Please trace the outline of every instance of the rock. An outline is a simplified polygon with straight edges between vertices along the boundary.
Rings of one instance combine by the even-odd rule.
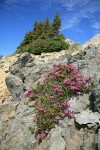
[[[19,103],[17,102],[13,102],[15,103],[1,104],[0,107],[0,141],[4,140],[5,139],[8,132],[8,126],[11,118],[8,118],[11,117],[16,114],[15,113],[15,112],[17,108]],[[14,118],[15,117],[12,118],[13,120]],[[2,150],[1,148],[0,150]]]
[[[81,46],[84,48],[85,48],[89,45],[91,44],[97,46],[100,44],[100,34],[96,34],[95,36],[88,41],[87,41]]]
[[[29,53],[27,52],[26,52],[22,54],[15,63],[14,63],[9,67],[10,73],[14,75],[19,72],[19,69],[23,68],[23,66],[24,68],[27,62],[28,62],[31,57]]]
[[[59,130],[55,132],[54,132],[51,134],[50,143],[51,146],[50,146],[49,150],[65,150],[66,144],[66,143],[61,134],[61,131]]]
[[[13,111],[8,114],[8,118],[11,119],[15,118],[15,111]]]
[[[73,43],[73,45],[72,43],[66,53],[69,54],[74,55],[81,52],[82,49],[83,51],[83,47],[79,44],[81,43]]]
[[[94,100],[94,111],[96,111],[100,113],[100,84],[98,84],[98,86],[97,84],[93,90],[93,94],[94,98],[93,96]]]
[[[34,105],[35,101],[32,101],[28,103],[29,108],[30,107],[34,107]]]
[[[8,88],[12,95],[14,101],[15,99],[15,101],[18,100],[19,101],[21,97],[21,96],[23,93],[23,84],[22,80],[19,80],[21,79],[16,76],[10,74],[6,77],[5,82],[6,80],[6,84]]]
[[[13,110],[12,109],[12,113],[8,112],[7,114],[6,112],[7,111],[1,110],[5,112],[3,112],[6,116],[4,116],[1,114],[3,120],[7,120],[8,120],[8,122],[6,121],[5,126],[7,122],[7,126],[5,132],[3,131],[5,130],[1,131],[4,132],[1,134],[0,135],[3,137],[3,135],[2,134],[4,134],[5,136],[1,141],[0,150],[9,150],[7,149],[14,150],[29,150],[34,149],[35,145],[33,144],[33,140],[34,142],[36,141],[33,134],[32,135],[29,129],[30,126],[33,126],[34,123],[32,119],[32,115],[34,114],[34,108],[31,108],[25,105],[24,104],[24,99],[22,99],[17,107],[15,116],[14,118],[9,118],[9,113],[10,115],[13,114]],[[10,119],[11,119],[13,120],[11,122]],[[1,117],[0,119],[1,121]]]
[[[87,124],[92,123],[90,124],[99,123],[100,121],[100,115],[97,113],[95,113],[87,111],[84,111],[76,115],[75,116],[75,120],[78,124],[82,125],[83,124]]]
[[[100,149],[100,129],[98,130],[97,139],[97,144],[98,150]]]
[[[32,67],[36,65],[33,61],[35,60],[32,58],[30,58],[28,62],[27,62],[25,66],[28,67]]]
[[[6,83],[5,85],[5,80],[6,76],[10,73],[4,73],[6,72],[2,69],[0,69],[0,104],[5,103],[6,103],[12,100],[12,97],[10,93],[7,88]]]
[[[85,56],[86,58],[90,58],[94,56],[98,53],[99,50],[98,47],[95,46],[91,44],[92,45],[88,45],[85,49],[85,54],[86,52]]]
[[[89,100],[90,94],[82,94],[84,95],[76,96],[72,97],[69,101],[70,105],[69,109],[73,110],[75,112],[81,112],[89,108],[90,101]]]

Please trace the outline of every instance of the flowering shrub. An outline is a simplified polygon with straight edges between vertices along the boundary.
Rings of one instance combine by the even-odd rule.
[[[48,73],[43,84],[38,83],[37,86],[37,88],[32,91],[33,90],[29,89],[24,93],[25,97],[28,97],[32,99],[30,100],[35,100],[35,104],[34,105],[36,110],[35,113],[32,118],[36,121],[37,127],[35,134],[37,138],[37,139],[41,140],[44,139],[49,132],[55,125],[59,120],[64,118],[65,116],[72,117],[74,112],[72,111],[74,110],[70,110],[70,105],[69,100],[71,96],[76,94],[79,95],[83,93],[83,92],[87,92],[89,88],[88,87],[88,83],[87,81],[91,78],[85,79],[82,75],[78,73],[78,69],[75,66],[71,65],[61,64],[57,64],[59,65],[54,65],[54,67],[52,71]]]

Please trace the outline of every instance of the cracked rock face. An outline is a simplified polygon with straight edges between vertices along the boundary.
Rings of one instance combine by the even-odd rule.
[[[76,115],[75,116],[75,121],[81,125],[84,124],[90,124],[88,123],[92,124],[97,123],[99,124],[100,120],[100,114],[99,113],[95,113],[87,111],[84,111]]]
[[[100,84],[99,84],[93,89],[94,103],[94,110],[100,113]]]
[[[14,101],[19,100],[20,100],[20,98],[23,93],[23,84],[22,79],[21,81],[19,77],[18,79],[18,77],[11,74],[9,74],[6,78],[5,82],[6,80],[6,84],[8,88],[11,93],[14,100]]]

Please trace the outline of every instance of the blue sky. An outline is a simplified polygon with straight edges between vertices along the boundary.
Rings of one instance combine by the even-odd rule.
[[[100,33],[100,0],[0,0],[0,54],[5,55],[3,56],[8,55],[14,52],[21,42],[23,40],[24,36],[28,31],[33,29],[33,24],[35,20],[40,21],[41,19],[41,21],[45,20],[46,16],[49,16],[50,20],[52,21],[56,11],[59,11],[60,15],[62,19],[62,26],[61,33],[62,33],[67,37],[76,42],[78,42],[83,43],[91,38],[95,35],[99,33]]]

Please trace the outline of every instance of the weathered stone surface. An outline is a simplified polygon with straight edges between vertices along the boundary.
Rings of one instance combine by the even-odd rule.
[[[19,103],[17,102],[13,102],[15,103],[1,104],[0,107],[0,143],[3,139],[4,141],[8,132],[8,128],[9,122],[13,119],[14,119],[16,111],[17,108]],[[2,150],[1,147],[0,150]]]
[[[12,117],[11,111],[7,113],[7,111],[3,112],[7,115],[3,115],[2,114],[1,112],[1,116],[2,118],[5,122],[6,120],[5,125],[7,125],[7,127],[5,127],[2,131],[2,134],[0,134],[3,138],[3,134],[4,134],[4,138],[1,139],[1,141],[0,150],[9,150],[7,149],[14,150],[30,150],[34,148],[33,142],[35,139],[34,140],[34,135],[32,135],[29,129],[29,127],[34,125],[34,122],[32,120],[32,114],[34,114],[34,108],[31,108],[26,105],[24,105],[24,98],[19,104],[18,106],[17,104],[16,114],[14,118],[13,117],[11,122],[10,119],[12,118],[9,118],[9,116]],[[8,105],[10,108],[11,109],[11,106]],[[12,112],[13,114],[13,109]],[[2,111],[4,111],[3,109]],[[7,121],[8,119],[8,123]],[[2,125],[1,128],[2,129]],[[6,108],[5,109],[6,111]]]
[[[100,113],[100,84],[98,84],[98,86],[97,84],[93,90],[94,100],[94,108],[95,106],[94,110]]]
[[[19,80],[21,79],[16,76],[10,74],[10,75],[7,76],[5,82],[6,80],[6,84],[8,88],[12,95],[14,101],[15,100],[20,100],[20,97],[23,93],[23,84],[22,80]]]
[[[91,44],[96,46],[100,45],[100,34],[96,34],[94,37],[87,41],[81,46],[84,48],[85,48],[89,45]]]
[[[18,59],[18,60],[9,67],[10,73],[14,75],[19,72],[19,69],[25,67],[26,63],[28,62],[31,57],[29,53],[27,52],[25,53],[23,53]]]
[[[74,112],[81,112],[87,109],[89,109],[90,102],[89,99],[90,95],[88,94],[83,94],[83,95],[72,97],[69,101],[70,105],[69,109],[74,110]]]
[[[97,139],[97,144],[98,150],[100,149],[100,129],[98,130]]]
[[[90,124],[99,123],[100,121],[100,115],[97,113],[95,113],[87,111],[84,111],[76,115],[75,116],[75,121],[81,125],[84,124],[92,123]]]
[[[36,150],[48,150],[55,149],[55,148],[59,150],[61,149],[68,150],[96,150],[95,147],[95,134],[96,128],[91,128],[93,129],[88,130],[86,126],[86,128],[80,128],[80,130],[77,129],[75,125],[73,117],[72,119],[68,119],[67,116],[64,120],[60,120],[59,125],[56,125],[54,129],[52,129],[50,133],[44,141],[40,144]]]
[[[17,55],[13,55],[15,56],[11,55],[13,56],[3,57],[0,61],[0,104],[4,103],[2,104],[10,102],[12,99],[12,97],[10,93],[7,88],[6,84],[5,83],[5,79],[7,75],[8,77],[9,71],[9,67],[12,63],[18,59]]]
[[[94,56],[98,53],[99,49],[99,48],[93,45],[88,45],[85,49],[85,54],[86,52],[85,56],[86,58],[90,58]]]
[[[51,134],[50,143],[51,146],[50,146],[49,150],[65,150],[66,144],[66,143],[61,134],[61,131],[59,130],[57,131],[55,131]]]

